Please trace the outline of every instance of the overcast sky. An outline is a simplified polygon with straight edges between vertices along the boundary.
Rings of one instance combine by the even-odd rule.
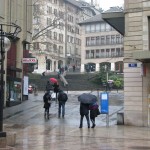
[[[97,0],[97,1],[99,5],[103,10],[107,10],[111,7],[114,6],[118,6],[122,7],[124,3],[124,0]],[[91,0],[84,0],[87,2],[91,2]],[[96,0],[92,0],[94,1]]]

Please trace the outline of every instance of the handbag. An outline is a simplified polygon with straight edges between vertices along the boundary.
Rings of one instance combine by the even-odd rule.
[[[97,109],[97,115],[100,115],[101,114],[98,108]]]

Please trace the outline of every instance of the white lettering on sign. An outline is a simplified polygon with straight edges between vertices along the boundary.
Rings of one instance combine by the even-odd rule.
[[[23,58],[22,61],[22,63],[37,63],[37,59],[35,58]]]

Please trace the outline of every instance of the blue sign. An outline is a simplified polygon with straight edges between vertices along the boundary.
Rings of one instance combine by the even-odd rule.
[[[127,65],[130,67],[137,67],[137,63],[132,63]]]
[[[108,114],[109,112],[109,98],[108,93],[104,92],[105,93],[101,93],[100,98],[100,102],[101,112],[100,110],[101,114]]]

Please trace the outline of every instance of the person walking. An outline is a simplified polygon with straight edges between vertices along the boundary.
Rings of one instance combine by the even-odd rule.
[[[47,92],[51,92],[49,91],[53,90],[53,87],[51,83],[49,82],[51,81],[47,81],[46,87],[45,90]]]
[[[46,92],[43,97],[43,100],[44,104],[43,108],[45,108],[44,115],[46,119],[46,115],[49,120],[49,109],[51,105],[51,94],[50,96],[49,92]]]
[[[89,105],[90,115],[90,119],[92,123],[92,127],[90,128],[94,128],[96,126],[95,122],[95,118],[99,115],[100,115],[99,109],[98,108],[98,104],[96,103],[91,104]]]
[[[83,124],[83,120],[84,116],[86,117],[88,128],[90,128],[90,124],[89,115],[89,104],[80,103],[80,124],[79,128],[82,128]]]
[[[56,95],[56,104],[57,102],[58,96],[59,86],[58,82],[55,82],[53,85],[53,90]]]
[[[64,118],[65,114],[65,104],[68,99],[68,97],[66,93],[65,93],[61,90],[59,90],[58,97],[58,106],[59,104],[58,109],[58,117],[59,119],[62,113],[62,118]]]

